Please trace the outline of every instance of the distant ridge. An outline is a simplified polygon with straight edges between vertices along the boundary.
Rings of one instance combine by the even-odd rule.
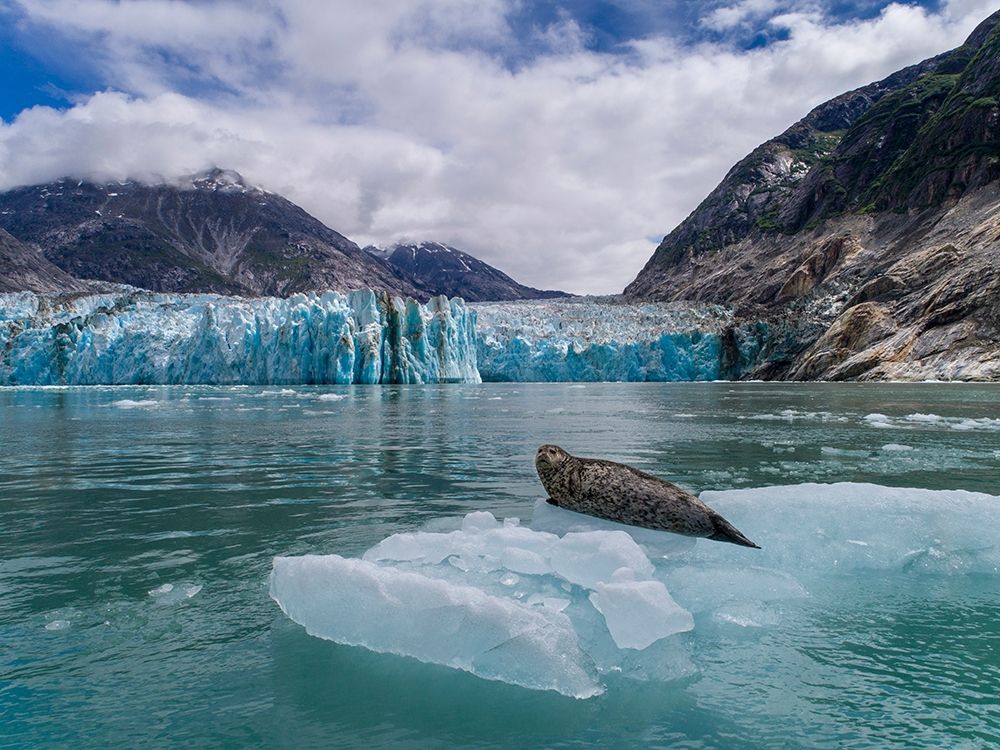
[[[435,242],[423,242],[417,243],[401,242],[383,250],[371,247],[364,248],[375,256],[385,260],[402,276],[416,286],[433,294],[444,294],[448,296],[460,296],[469,301],[501,301],[554,298],[572,296],[566,292],[555,290],[540,290],[520,284],[504,273],[469,254],[450,246]]]

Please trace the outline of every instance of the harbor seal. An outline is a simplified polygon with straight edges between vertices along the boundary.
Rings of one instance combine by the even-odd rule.
[[[575,457],[556,445],[543,445],[537,451],[535,461],[537,473],[549,496],[547,502],[569,510],[625,524],[725,542],[760,549],[720,515],[693,495],[673,484],[623,464],[605,460]]]

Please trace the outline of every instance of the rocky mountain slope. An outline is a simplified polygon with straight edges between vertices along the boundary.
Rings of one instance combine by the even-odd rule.
[[[819,106],[784,133],[762,145],[735,166],[703,203],[665,239],[624,295],[634,299],[711,301],[731,305],[741,316],[766,321],[763,350],[754,376],[802,379],[846,379],[923,378],[1000,379],[1000,57],[1000,11],[983,22],[962,46]]]
[[[147,185],[133,181],[102,185],[68,179],[45,185],[19,188],[0,194],[0,227],[18,240],[41,248],[46,259],[72,277],[124,283],[154,291],[219,293],[280,296],[299,291],[372,287],[406,295],[427,296],[395,272],[391,266],[369,254],[283,197],[246,184],[237,173],[215,169],[175,185]]]
[[[39,249],[22,243],[4,230],[0,229],[0,293],[19,291],[46,292],[71,291],[83,291],[88,288],[88,284],[69,275],[45,258]]]
[[[384,250],[372,247],[365,248],[372,254],[387,261],[402,276],[418,287],[434,295],[460,296],[469,301],[502,301],[564,297],[569,296],[566,292],[554,290],[539,290],[520,284],[499,270],[468,254],[449,246],[434,242],[398,243]]]

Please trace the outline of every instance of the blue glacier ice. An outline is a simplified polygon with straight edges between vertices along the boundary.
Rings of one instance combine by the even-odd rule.
[[[163,294],[133,291],[75,297],[41,296],[29,293],[0,294],[0,385],[179,384],[310,384],[479,382],[476,358],[475,316],[460,299],[432,298],[426,305],[361,289],[350,293],[297,294],[286,299]]]
[[[627,303],[599,298],[466,304],[461,299],[433,298],[425,304],[364,290],[343,294],[335,292],[298,294],[286,299],[164,294],[127,290],[79,297],[22,293],[0,295],[0,385],[179,384],[277,384],[418,383],[500,381],[683,381],[734,379],[750,371],[760,349],[763,330],[735,323],[731,312],[721,306],[680,303]]]
[[[269,593],[287,615],[316,637],[467,671],[489,679],[585,699],[607,691],[611,680],[669,681],[699,673],[712,644],[735,658],[743,645],[769,631],[780,641],[784,624],[842,606],[843,585],[859,587],[876,580],[926,592],[963,579],[1000,576],[1000,497],[972,492],[899,488],[857,483],[795,485],[705,492],[700,496],[763,546],[758,550],[629,527],[556,508],[537,500],[529,527],[479,510],[460,519],[438,519],[432,528],[391,535],[355,559],[329,554],[274,558]]]
[[[760,349],[761,333],[755,327],[737,326],[730,310],[719,306],[682,303],[629,303],[599,298],[572,298],[506,303],[476,303],[479,371],[485,381],[700,381],[737,378],[750,369]]]

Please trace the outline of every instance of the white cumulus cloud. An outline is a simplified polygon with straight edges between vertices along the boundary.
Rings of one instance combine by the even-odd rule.
[[[216,3],[175,0],[20,0],[23,23],[46,29],[93,61],[110,88],[81,99],[65,110],[37,106],[0,125],[0,189],[62,177],[167,179],[216,165],[241,171],[251,181],[287,197],[360,244],[387,244],[400,237],[435,239],[467,250],[532,286],[596,293],[620,292],[644,264],[660,238],[685,217],[739,158],[826,99],[957,45],[993,8],[989,2],[950,0],[937,13],[896,3],[873,19],[836,24],[814,12],[783,13],[765,20],[788,38],[751,51],[718,44],[681,45],[668,37],[649,37],[616,54],[588,52],[582,30],[569,17],[535,31],[535,54],[513,66],[501,53],[521,43],[508,23],[509,5],[501,0],[363,0]],[[768,0],[742,0],[707,17],[719,27],[776,10]]]

